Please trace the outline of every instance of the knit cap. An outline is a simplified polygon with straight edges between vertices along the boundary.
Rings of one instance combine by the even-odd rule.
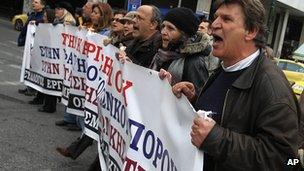
[[[171,23],[180,30],[182,31],[189,36],[193,36],[197,31],[200,23],[199,22],[198,18],[196,17],[191,9],[183,7],[178,7],[170,10],[165,16],[163,20],[163,21],[167,21]]]

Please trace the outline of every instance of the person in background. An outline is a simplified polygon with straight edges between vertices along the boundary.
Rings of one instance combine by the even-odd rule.
[[[199,25],[199,20],[193,13],[191,9],[181,7],[179,8],[175,8],[170,10],[164,17],[162,24],[161,34],[162,38],[162,46],[155,55],[150,67],[152,70],[160,71],[160,69],[164,69],[168,71],[171,75],[171,84],[173,85],[179,82],[184,81],[188,81],[194,84],[196,92],[200,92],[201,85],[205,83],[208,77],[208,71],[203,60],[204,57],[209,55],[210,51],[205,52],[209,45],[209,35],[196,32]]]
[[[53,24],[55,26],[58,24],[62,24],[75,26],[76,25],[76,21],[73,15],[71,14],[74,14],[74,9],[72,5],[66,1],[59,1],[59,2],[55,4],[55,18]],[[60,126],[67,129],[68,130],[81,130],[76,124],[76,115],[68,113],[67,112],[67,107],[65,107],[65,110],[63,120],[56,121],[55,124],[56,126]]]
[[[106,3],[103,3],[99,2],[98,4],[94,4],[92,8],[93,12],[91,14],[91,19],[92,25],[91,29],[95,32],[102,35],[109,36],[110,34],[111,20],[112,22],[113,13],[110,5]]]
[[[84,23],[82,14],[83,12],[82,13],[82,8],[78,8],[78,6],[75,10],[75,16],[76,22],[76,26],[83,26],[83,22]]]
[[[210,27],[209,29],[211,22],[210,21],[204,18],[203,18],[200,24],[199,23],[198,32],[200,32],[210,34],[211,32]]]
[[[212,53],[209,54],[209,55],[203,58],[209,73],[210,76],[219,66],[220,61],[219,60],[218,58],[212,55]],[[212,36],[210,36],[211,33],[210,24],[211,26],[210,21],[205,18],[203,18],[199,26],[198,31],[199,32],[209,35],[210,38],[209,42],[210,46],[208,48],[210,51],[211,53],[212,49]]]
[[[55,13],[54,9],[53,9],[48,8],[44,10],[43,19],[43,23],[53,23],[53,22],[55,18]]]
[[[110,44],[110,43],[117,47],[118,47],[119,42],[123,37],[124,25],[119,21],[125,16],[126,12],[125,10],[116,10],[112,19],[111,26],[111,31],[108,39],[105,39],[104,42],[105,45]]]
[[[161,14],[158,8],[152,5],[141,5],[136,11],[136,16],[134,20],[133,29],[133,36],[134,38],[127,47],[125,52],[121,52],[119,56],[120,60],[129,60],[138,65],[148,68],[151,64],[153,58],[156,53],[161,46],[161,37],[159,32],[161,23]]]
[[[59,97],[55,96],[46,94],[41,94],[43,93],[38,92],[36,96],[36,97],[40,98],[37,96],[42,96],[42,97],[44,100],[43,106],[42,107],[38,109],[38,111],[43,112],[50,113],[54,113],[56,111],[57,99]],[[43,20],[44,22],[42,23],[53,23],[55,18],[55,13],[54,9],[49,9],[49,8],[44,10]],[[35,98],[32,100],[35,101]]]
[[[82,154],[88,147],[92,145],[94,140],[90,137],[85,134],[84,133],[84,117],[79,117],[78,115],[76,120],[77,120],[79,124],[79,125],[82,129],[82,133],[80,137],[79,137],[66,148],[62,147],[57,147],[56,150],[58,153],[65,157],[68,157],[74,160],[78,158],[78,156]],[[108,4],[98,2],[100,3],[95,4],[92,6],[93,12],[91,15],[92,27],[93,27],[92,31],[102,35],[109,33],[104,31],[107,29],[111,20],[112,15],[112,11],[110,6]],[[89,29],[91,28],[87,28],[85,29]]]
[[[196,147],[204,152],[204,171],[215,170],[244,170],[248,171],[265,170],[292,170],[292,166],[287,165],[288,160],[297,158],[299,132],[300,112],[299,106],[297,105],[296,98],[283,72],[268,58],[264,56],[262,49],[265,45],[266,39],[266,33],[265,10],[263,4],[258,0],[216,0],[217,9],[215,13],[215,18],[211,26],[214,39],[213,46],[213,55],[218,57],[222,60],[221,66],[208,80],[204,86],[199,96],[195,98],[194,86],[190,83],[184,82],[176,84],[173,88],[173,93],[180,97],[182,91],[191,101],[196,100],[195,109],[207,111],[210,113],[207,117],[203,116],[199,116],[194,119],[190,134],[191,138],[191,143]]]
[[[82,7],[82,11],[83,25],[81,26],[90,27],[91,27],[91,20],[90,16],[91,17],[93,5],[98,3],[100,1],[98,0],[88,0],[86,4]]]
[[[56,111],[56,109],[57,97],[55,96],[44,94],[38,91],[34,99],[30,101],[29,100],[29,104],[35,105],[44,104],[41,108],[38,109],[38,111],[43,112],[52,113]],[[43,15],[43,23],[51,23],[53,22],[55,18],[55,14],[54,9],[45,8]]]
[[[55,4],[55,19],[53,23],[54,25],[59,24],[63,24],[75,26],[76,25],[76,21],[73,15],[75,13],[72,5],[66,1],[59,1],[59,2]]]
[[[134,39],[133,34],[133,29],[134,31],[133,26],[134,22],[133,20],[135,19],[136,13],[135,11],[131,11],[127,13],[120,21],[123,25],[124,29],[123,34],[123,38],[118,41],[118,44],[120,44],[120,42],[123,46],[128,47],[133,39]]]
[[[45,0],[33,0],[32,2],[32,6],[33,12],[28,16],[28,20],[27,21],[23,27],[18,37],[17,41],[17,45],[20,46],[24,46],[25,44],[27,29],[27,27],[29,23],[36,24],[43,22],[43,11],[46,4]],[[20,89],[17,91],[21,94],[28,95],[26,96],[31,96],[36,94],[36,92],[33,88],[29,87],[28,87],[24,89]],[[43,103],[43,99],[37,99],[37,104],[41,104]]]

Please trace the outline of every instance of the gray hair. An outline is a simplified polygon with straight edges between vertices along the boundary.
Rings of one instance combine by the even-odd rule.
[[[157,22],[157,28],[155,29],[160,30],[161,26],[162,20],[161,12],[160,12],[159,8],[153,5],[147,5],[152,7],[152,13],[151,22]]]
[[[97,3],[102,1],[99,0],[88,0],[86,1],[94,4],[98,4]]]

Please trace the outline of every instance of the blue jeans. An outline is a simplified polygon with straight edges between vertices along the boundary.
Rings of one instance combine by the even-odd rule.
[[[66,112],[67,107],[65,107],[64,118],[63,120],[66,122],[73,124],[76,124],[76,115],[68,113],[67,114],[67,110]]]
[[[84,128],[85,126],[84,121],[84,117],[82,116],[76,116],[76,122],[77,126],[81,128],[82,130],[82,132],[84,132]]]

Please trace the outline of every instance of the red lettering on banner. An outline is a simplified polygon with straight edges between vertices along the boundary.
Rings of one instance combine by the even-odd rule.
[[[96,106],[98,106],[97,100],[96,91],[94,88],[90,87],[86,87],[85,99],[90,103],[91,103]]]
[[[73,88],[79,90],[85,91],[86,90],[85,87],[86,89],[85,79],[81,77],[74,76],[70,76],[72,77],[71,82],[71,88]]]
[[[89,41],[85,41],[83,50],[82,54],[87,55],[90,53],[94,53],[96,49],[96,46],[92,43],[87,42]]]
[[[94,59],[94,60],[98,62],[101,61],[99,60],[104,61],[104,56],[102,53],[100,57],[100,55],[101,49],[102,51],[102,47],[98,46],[97,45],[97,50],[96,55]],[[100,58],[101,58],[101,59],[100,60]]]
[[[145,169],[143,169],[140,165],[139,166],[137,162],[127,157],[126,158],[125,168],[124,171],[131,171],[129,170],[136,171],[145,171]]]
[[[46,73],[53,74],[59,74],[59,64],[57,63],[53,63],[46,61],[42,60],[42,71]]]
[[[65,45],[66,45],[66,42],[69,35],[65,33],[61,33],[62,37],[63,37],[63,41],[62,44]]]

